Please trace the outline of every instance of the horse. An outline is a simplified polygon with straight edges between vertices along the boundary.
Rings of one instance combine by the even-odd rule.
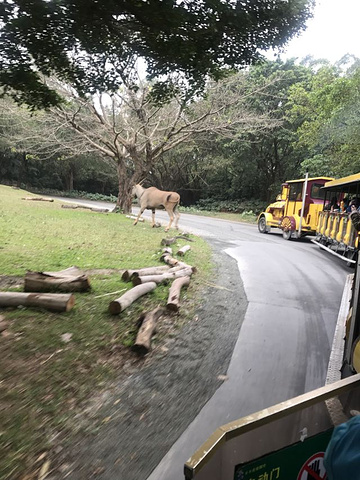
[[[160,190],[155,187],[144,188],[140,184],[136,184],[132,189],[132,195],[138,198],[140,205],[140,211],[134,223],[136,226],[140,217],[146,208],[152,210],[152,227],[155,227],[155,209],[164,207],[170,218],[169,225],[165,228],[165,232],[169,230],[173,222],[175,214],[175,228],[178,228],[178,223],[180,215],[177,208],[180,202],[180,196],[177,192],[164,191]]]

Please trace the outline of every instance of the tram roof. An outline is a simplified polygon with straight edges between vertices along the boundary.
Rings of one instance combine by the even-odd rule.
[[[333,177],[311,177],[313,178],[308,178],[308,181],[325,180],[333,180]],[[300,178],[302,179],[290,180],[289,180],[284,183],[288,184],[293,183],[305,182],[306,179],[304,178]],[[327,185],[328,181],[327,183],[324,185]]]
[[[330,181],[326,183],[325,184],[323,188],[328,189],[332,189],[334,190],[339,188],[337,187],[349,186],[349,188],[354,187],[358,184],[360,184],[360,173],[358,173],[353,175]]]

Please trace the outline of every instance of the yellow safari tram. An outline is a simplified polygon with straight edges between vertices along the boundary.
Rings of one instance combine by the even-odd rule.
[[[294,238],[300,238],[307,235],[315,236],[312,242],[331,253],[345,260],[350,264],[355,263],[359,244],[358,226],[354,227],[350,214],[355,211],[360,211],[360,173],[337,179],[325,177],[304,178],[285,182],[282,186],[282,190],[276,201],[268,206],[258,217],[258,228],[261,233],[269,233],[273,227],[282,230],[283,238],[287,240]]]
[[[269,205],[258,217],[258,228],[261,233],[269,233],[272,228],[278,228],[282,230],[284,239],[299,238],[306,235],[315,235],[320,212],[324,209],[325,192],[323,188],[325,184],[334,179],[329,177],[320,177],[308,178],[307,175],[304,179],[300,179],[287,181],[283,184],[281,194],[276,198],[276,202]]]

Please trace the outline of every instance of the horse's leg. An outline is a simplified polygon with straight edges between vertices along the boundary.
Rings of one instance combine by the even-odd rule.
[[[136,225],[137,224],[140,217],[143,213],[145,209],[146,208],[141,208],[137,217],[133,224],[134,225]]]
[[[176,229],[180,228],[178,227],[178,223],[180,216],[180,214],[178,210],[178,205],[176,205],[174,209],[174,213],[176,218],[175,219],[175,225],[174,225]]]
[[[155,209],[152,209],[152,228],[156,227],[155,226]]]
[[[173,210],[169,208],[165,208],[170,218],[170,220],[169,224],[165,229],[166,233],[170,228],[174,219],[173,212]]]

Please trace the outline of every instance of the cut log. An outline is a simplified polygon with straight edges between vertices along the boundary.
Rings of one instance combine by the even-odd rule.
[[[161,245],[166,246],[168,246],[176,242],[177,239],[184,239],[188,241],[192,242],[194,241],[187,236],[189,235],[180,235],[170,238],[165,238],[161,240]]]
[[[140,297],[148,293],[156,288],[157,284],[153,282],[143,284],[139,285],[129,290],[123,295],[117,299],[111,302],[109,306],[109,312],[114,315],[118,314],[124,310]]]
[[[71,310],[75,302],[75,298],[73,294],[62,294],[40,293],[7,292],[0,292],[0,307],[15,307],[19,306],[32,307],[38,307],[57,312],[62,312]]]
[[[164,283],[168,283],[169,280],[166,276],[166,274],[158,274],[160,275],[155,275],[137,276],[133,276],[131,280],[134,286],[135,286],[151,282],[155,282],[157,284]]]
[[[23,197],[22,200],[31,201],[39,201],[50,202],[54,202],[54,199],[39,197]]]
[[[76,267],[70,267],[70,268],[57,272],[32,272],[30,271],[26,273],[24,287],[25,292],[45,292],[59,290],[64,292],[87,291],[90,289],[90,282],[88,277],[80,270]]]
[[[187,251],[191,250],[191,249],[190,245],[186,245],[184,246],[178,250],[177,255],[182,256],[184,256]]]
[[[165,246],[169,246],[174,243],[176,242],[176,238],[174,237],[172,238],[165,238],[161,240],[161,245]]]
[[[173,279],[182,277],[187,276],[191,276],[193,272],[191,266],[186,268],[182,268],[172,272],[166,272],[160,275],[142,276],[132,277],[132,281],[134,285],[138,285],[146,283],[152,281],[158,284],[163,283],[167,283]]]
[[[173,252],[171,247],[165,247],[167,248],[163,248],[162,251],[163,254],[167,254],[172,255]]]
[[[61,208],[68,209],[77,209],[81,207],[79,205],[67,204],[63,204],[62,203]]]
[[[189,265],[183,262],[181,262],[179,261],[176,266],[170,268],[167,272],[168,273],[172,273],[185,268],[194,268]]]
[[[126,282],[130,281],[134,276],[139,276],[156,275],[161,274],[170,269],[170,267],[165,265],[166,266],[161,266],[149,267],[133,270],[125,270],[122,275],[122,280]]]
[[[173,282],[169,291],[168,301],[166,306],[168,310],[175,312],[178,312],[180,307],[180,296],[181,288],[190,284],[190,277],[188,276],[184,276],[186,277],[178,278]]]
[[[177,265],[178,265],[179,261],[178,260],[174,258],[170,255],[166,253],[162,255],[161,254],[160,260],[161,260],[165,263],[173,267]]]
[[[101,208],[91,207],[90,210],[94,212],[101,213],[108,213],[110,210],[106,208]]]
[[[136,338],[134,345],[132,346],[132,350],[138,353],[143,355],[149,352],[151,348],[151,338],[156,328],[156,324],[158,320],[166,311],[162,308],[158,307],[150,312],[145,313],[140,317],[139,321],[142,321],[142,323]]]
[[[128,218],[132,220],[136,220],[137,218],[136,216],[132,215],[126,215],[126,218]],[[140,222],[144,222],[145,221],[143,217],[141,217],[137,220]]]

